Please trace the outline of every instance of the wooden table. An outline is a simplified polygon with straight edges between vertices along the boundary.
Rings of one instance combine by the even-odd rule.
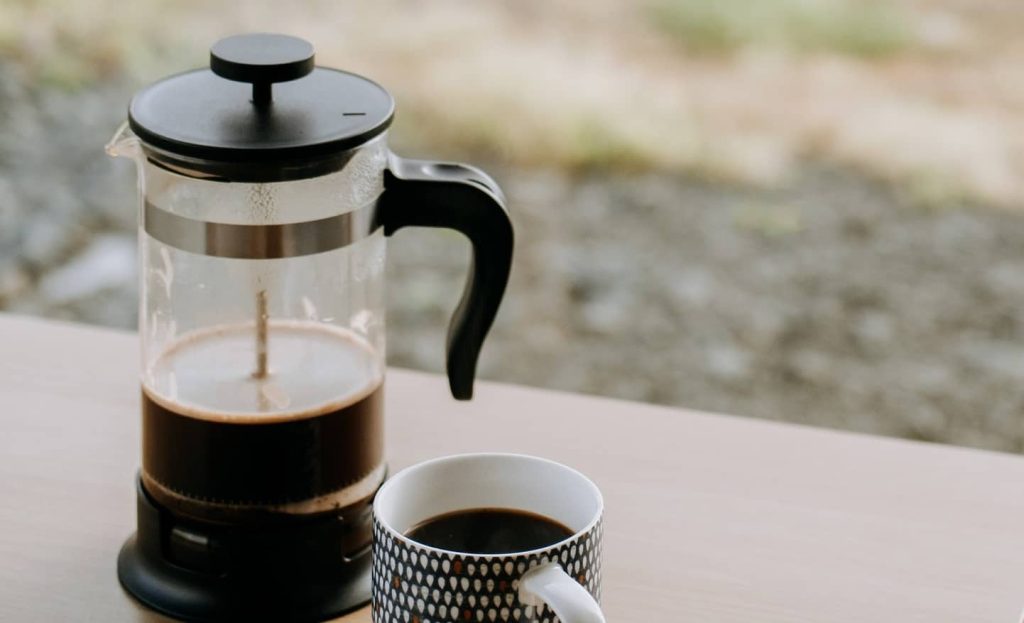
[[[437,455],[484,450],[525,452],[561,460],[592,476],[606,494],[607,516],[604,605],[610,621],[645,623],[668,622],[1016,622],[1024,605],[1024,460],[1020,457],[864,436],[485,383],[470,404],[453,402],[441,377],[392,369],[387,380],[388,450],[394,470]],[[128,333],[0,315],[0,621],[160,621],[121,591],[115,576],[115,554],[134,524],[133,478],[139,461],[137,337]],[[346,622],[370,621],[365,611],[341,619]]]

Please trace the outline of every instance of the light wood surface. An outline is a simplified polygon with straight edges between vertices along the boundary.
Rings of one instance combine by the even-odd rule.
[[[566,462],[591,476],[604,491],[607,507],[604,604],[610,622],[654,622],[1016,622],[1024,604],[1024,460],[1020,457],[876,438],[486,383],[471,403],[454,403],[441,377],[391,369],[387,382],[388,453],[393,470],[442,454],[487,450],[527,452]],[[133,477],[138,464],[137,337],[127,333],[0,315],[0,621],[162,621],[125,596],[115,578],[115,555],[134,524]],[[346,623],[370,621],[365,611],[343,619]]]

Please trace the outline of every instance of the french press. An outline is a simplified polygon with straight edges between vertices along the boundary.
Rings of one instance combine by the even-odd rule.
[[[385,374],[384,274],[386,237],[405,226],[445,227],[464,233],[473,246],[467,286],[449,327],[446,362],[450,388],[456,399],[470,399],[478,354],[498,308],[510,270],[514,234],[499,187],[483,171],[465,165],[403,159],[388,152],[385,135],[395,110],[392,96],[376,83],[351,73],[315,66],[312,45],[298,38],[271,34],[248,34],[223,39],[211,47],[210,67],[168,77],[138,92],[130,102],[128,120],[108,146],[109,154],[132,157],[137,164],[139,195],[142,464],[137,485],[137,530],[118,555],[118,574],[123,586],[145,604],[172,616],[193,620],[317,620],[349,611],[369,601],[370,502],[386,475],[382,434],[382,385]]]

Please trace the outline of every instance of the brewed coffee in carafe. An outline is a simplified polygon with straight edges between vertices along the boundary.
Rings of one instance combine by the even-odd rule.
[[[502,299],[510,268],[513,237],[501,190],[484,172],[466,165],[403,159],[389,152],[385,141],[395,106],[390,94],[370,79],[314,65],[312,45],[293,37],[265,34],[229,37],[211,47],[210,67],[172,76],[137,93],[129,106],[129,119],[108,146],[109,154],[133,158],[139,173],[140,320],[142,407],[142,462],[137,489],[138,532],[121,548],[117,575],[129,593],[162,612],[191,620],[320,620],[365,604],[369,597],[372,498],[386,476],[383,432],[385,359],[384,278],[386,238],[406,226],[452,228],[466,235],[473,251],[466,288],[448,330],[447,361],[449,388],[457,399],[471,398],[477,357]]]
[[[165,506],[199,518],[243,520],[251,515],[316,513],[344,508],[369,497],[383,479],[382,432],[382,373],[372,346],[354,332],[313,322],[268,320],[265,330],[266,370],[261,374],[246,369],[260,358],[261,330],[249,325],[215,327],[182,337],[159,356],[147,372],[143,390],[144,463],[142,477],[147,490]],[[190,447],[188,463],[180,460],[178,450]],[[208,467],[196,471],[192,462]]]

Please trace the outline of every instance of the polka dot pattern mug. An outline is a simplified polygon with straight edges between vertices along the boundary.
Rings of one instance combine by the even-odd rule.
[[[372,583],[372,620],[376,623],[504,622],[521,623],[605,623],[600,607],[602,522],[603,502],[600,492],[590,480],[573,469],[541,458],[510,454],[473,454],[439,458],[407,469],[394,476],[379,490],[374,505],[374,533]],[[414,525],[444,514],[480,508],[499,508],[525,511],[553,519],[571,529],[573,534],[564,540],[536,550],[490,554],[477,554],[444,550],[419,543],[405,535]]]

